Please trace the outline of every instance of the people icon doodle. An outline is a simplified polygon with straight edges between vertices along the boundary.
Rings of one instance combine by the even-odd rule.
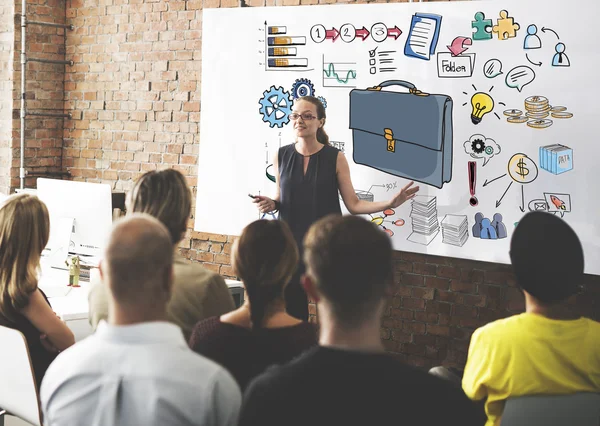
[[[475,213],[475,223],[472,228],[472,233],[474,238],[487,239],[493,240],[502,239],[507,237],[507,232],[505,224],[503,222],[503,216],[499,213],[495,213],[492,220],[485,218],[481,212]]]
[[[565,44],[561,42],[556,44],[555,49],[556,52],[553,58],[552,62],[552,66],[559,67],[570,67],[570,61],[568,57],[565,52],[566,48]]]
[[[538,29],[536,25],[532,24],[527,27],[527,35],[524,40],[524,49],[539,49],[543,46],[540,38],[537,34]]]

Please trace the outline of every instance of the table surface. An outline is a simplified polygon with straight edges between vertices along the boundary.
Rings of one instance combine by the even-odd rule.
[[[88,296],[91,284],[87,281],[79,281],[80,287],[74,288],[67,286],[68,280],[68,271],[60,269],[52,268],[48,265],[42,265],[39,286],[43,291],[47,291],[47,295],[53,309],[60,318],[64,321],[87,319],[89,310]],[[242,288],[242,283],[235,280],[225,280],[229,288]],[[95,268],[92,272],[92,277],[100,272]]]

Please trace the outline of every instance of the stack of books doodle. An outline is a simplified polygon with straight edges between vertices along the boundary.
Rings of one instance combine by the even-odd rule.
[[[439,234],[439,222],[437,216],[437,204],[436,197],[430,196],[414,196],[412,203],[412,208],[410,216],[412,220],[412,227],[413,231],[407,240],[418,244],[427,245]]]
[[[443,243],[449,244],[462,247],[468,238],[469,233],[467,216],[463,215],[446,215],[441,223]]]

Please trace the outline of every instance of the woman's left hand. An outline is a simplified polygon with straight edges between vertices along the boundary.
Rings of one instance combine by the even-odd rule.
[[[419,190],[419,186],[412,187],[415,181],[412,181],[404,187],[391,199],[390,204],[390,208],[395,208],[399,206],[408,200],[414,198],[416,194]]]

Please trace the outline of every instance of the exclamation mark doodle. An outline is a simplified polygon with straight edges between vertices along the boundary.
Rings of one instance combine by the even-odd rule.
[[[469,202],[471,206],[478,206],[478,200],[475,196],[476,178],[476,161],[468,161],[468,173],[469,189],[471,196]]]

